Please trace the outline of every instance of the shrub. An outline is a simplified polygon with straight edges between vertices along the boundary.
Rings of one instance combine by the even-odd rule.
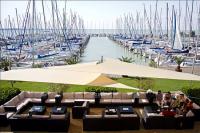
[[[194,88],[184,87],[186,88],[182,88],[182,90],[193,102],[198,104],[199,106],[200,104],[200,88]]]
[[[145,78],[147,79],[143,78],[141,79],[137,79],[137,87],[141,89],[147,90],[150,89],[154,89],[155,85],[155,81],[152,79]]]
[[[92,86],[87,88],[86,87],[85,91],[90,92],[117,92],[117,89],[116,88],[106,87],[100,87]]]
[[[1,88],[0,91],[0,105],[4,104],[5,103],[11,99],[15,96],[20,93],[20,90],[17,88]]]

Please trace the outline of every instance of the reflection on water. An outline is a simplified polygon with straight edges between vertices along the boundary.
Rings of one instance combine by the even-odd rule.
[[[110,40],[106,37],[91,37],[89,42],[88,43],[87,47],[85,49],[83,54],[81,58],[81,62],[87,62],[100,60],[102,55],[105,58],[112,58],[116,59],[122,57],[122,56],[127,57],[132,57],[135,61],[135,63],[140,64],[146,65],[148,63],[146,63],[144,58],[139,56],[138,54],[138,56],[132,52],[129,51],[128,48],[124,48],[124,47]]]

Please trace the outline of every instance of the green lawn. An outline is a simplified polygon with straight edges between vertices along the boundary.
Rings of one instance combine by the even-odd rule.
[[[46,92],[51,91],[50,86],[53,85],[49,83],[37,82],[28,82],[22,81],[18,81],[14,83],[14,87],[18,88],[22,91],[33,91],[37,92],[41,91],[42,92]],[[68,85],[68,88],[63,90],[65,91],[63,92],[77,92],[86,91],[84,90],[90,86],[84,85]],[[0,88],[11,87],[12,87],[12,86],[10,81],[6,81],[0,80]],[[120,92],[133,92],[136,90],[124,89],[119,89],[121,88],[117,89],[119,88],[116,89]]]
[[[154,91],[161,90],[164,92],[169,91],[175,91],[180,90],[184,87],[200,87],[200,81],[194,81],[180,80],[166,79],[152,78],[148,78],[151,79],[154,83],[153,89]],[[136,78],[120,78],[116,79],[113,80],[117,80],[115,81],[125,84],[129,86],[136,87],[138,86],[138,82]]]
[[[169,91],[175,91],[180,90],[184,87],[200,87],[200,81],[193,81],[179,80],[165,79],[151,78],[147,78],[150,79],[154,82],[153,89],[154,91],[161,90],[164,92]],[[19,81],[14,84],[14,87],[21,89],[19,90],[28,91],[40,91],[44,92],[51,91],[50,86],[53,85],[49,83],[37,82],[29,82]],[[120,78],[116,79],[113,79],[119,82],[129,86],[136,87],[136,88],[138,87],[138,83],[137,78]],[[63,90],[65,91],[63,92],[78,92],[85,91],[86,87],[87,88],[89,87],[85,85],[68,85],[68,88]],[[10,81],[6,81],[0,80],[0,88],[9,87],[11,87],[11,85]],[[125,89],[119,89],[121,88],[117,89],[120,92],[135,92],[135,90]]]

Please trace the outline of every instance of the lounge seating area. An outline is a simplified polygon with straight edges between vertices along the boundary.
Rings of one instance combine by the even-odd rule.
[[[146,92],[130,93],[112,92],[108,93],[104,92],[99,93],[99,102],[96,102],[95,92],[74,92],[64,93],[61,95],[54,92],[42,93],[44,92],[22,92],[0,107],[0,120],[5,122],[3,126],[10,125],[12,131],[59,131],[64,132],[69,130],[70,124],[70,119],[83,119],[83,131],[95,131],[128,130],[139,130],[141,126],[139,125],[143,125],[145,129],[192,129],[194,126],[195,120],[198,120],[198,118],[200,110],[200,106],[192,102],[192,106],[191,110],[194,116],[187,117],[186,115],[175,116],[167,116],[160,114],[165,107],[164,102],[162,106],[158,98],[153,96],[153,99],[149,100],[149,96]],[[90,110],[93,108],[101,108],[104,110],[99,114],[90,114]],[[139,114],[135,110],[135,108],[143,108],[143,113]],[[174,93],[172,97],[174,98],[179,96],[180,94]],[[165,101],[165,95],[168,93],[163,93],[163,101]],[[155,96],[157,96],[157,93],[153,92]],[[185,95],[184,99],[188,99]]]
[[[132,106],[119,106],[118,108],[114,107],[110,107],[105,109],[102,113],[103,114],[96,115],[92,115],[87,112],[85,112],[83,119],[83,130],[86,131],[107,131],[118,130],[116,131],[123,130],[138,130],[140,127],[140,119],[139,115],[135,112],[133,111]],[[124,112],[123,113],[123,108],[126,111]]]

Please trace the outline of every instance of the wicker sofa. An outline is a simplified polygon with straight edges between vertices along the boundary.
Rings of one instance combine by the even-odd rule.
[[[164,116],[161,114],[157,113],[155,107],[146,106],[145,108],[144,106],[144,113],[143,111],[144,116],[142,121],[145,129],[192,129],[194,126],[194,117],[187,117],[181,116],[177,117],[173,116]]]
[[[8,121],[9,117],[10,117],[15,113],[11,112],[5,112],[4,106],[2,104],[0,107],[0,126],[7,126],[9,123],[9,119]]]
[[[9,101],[4,104],[5,111],[10,112],[8,111],[12,111],[16,112],[16,111],[21,109],[23,107],[30,102],[37,103],[41,103],[41,98],[43,94],[43,92],[27,92],[23,91],[18,95],[17,95],[14,97]]]
[[[140,119],[138,115],[137,114],[133,114],[109,115],[91,115],[85,114],[83,117],[83,130],[86,131],[112,131],[117,130],[115,131],[124,130],[138,130],[140,127]]]
[[[9,121],[10,120],[11,131],[40,131],[57,132],[64,132],[68,131],[68,130],[70,123],[70,114],[68,111],[66,114],[60,115],[34,115],[30,116],[27,114],[16,114],[11,117],[10,117]]]

